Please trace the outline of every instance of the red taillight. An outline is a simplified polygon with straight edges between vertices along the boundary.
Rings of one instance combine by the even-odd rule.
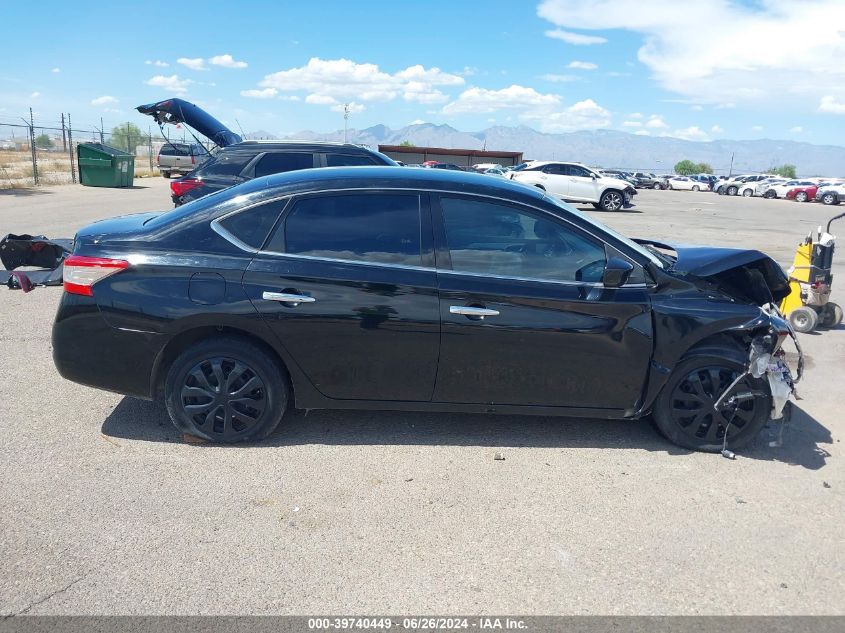
[[[191,160],[192,164],[196,164],[196,160],[195,155],[192,154],[191,156]]]
[[[63,286],[65,291],[71,294],[93,296],[93,284],[128,267],[130,262],[123,260],[72,255],[63,262]]]
[[[188,178],[174,181],[171,181],[170,186],[172,194],[177,197],[181,196],[189,191],[199,187],[202,183],[201,181],[192,178]]]

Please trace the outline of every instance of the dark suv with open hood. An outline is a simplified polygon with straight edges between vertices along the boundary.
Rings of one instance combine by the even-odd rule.
[[[217,146],[213,156],[199,167],[170,184],[172,200],[176,206],[201,198],[209,194],[255,178],[297,170],[324,167],[398,165],[395,161],[378,152],[359,145],[344,143],[278,140],[268,141],[245,140],[207,112],[195,105],[178,98],[136,107],[139,112],[151,116],[159,125],[184,123],[204,135]]]
[[[288,407],[452,411],[636,419],[652,413],[659,429],[673,442],[699,450],[721,450],[726,440],[733,449],[752,439],[769,418],[773,403],[767,375],[790,328],[772,306],[789,292],[788,278],[773,260],[754,250],[637,244],[536,188],[487,176],[447,170],[358,167],[298,171],[252,180],[162,214],[144,213],[95,223],[76,234],[73,253],[64,263],[64,292],[53,329],[53,359],[64,378],[140,398],[164,398],[173,422],[185,432],[212,440],[230,442],[262,439],[275,429]]]

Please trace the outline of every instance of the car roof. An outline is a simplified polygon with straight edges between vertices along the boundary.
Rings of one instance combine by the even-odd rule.
[[[337,149],[347,151],[351,150],[354,151],[370,152],[374,151],[365,146],[356,144],[324,141],[294,140],[248,140],[227,146],[220,151],[253,151],[257,149],[264,151],[270,149],[305,149],[314,150]]]

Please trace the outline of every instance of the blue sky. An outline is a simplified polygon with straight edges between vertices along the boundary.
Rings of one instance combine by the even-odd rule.
[[[132,121],[146,129],[149,119],[134,112],[134,106],[177,95],[198,104],[237,130],[236,117],[246,131],[262,129],[284,135],[306,129],[325,131],[343,128],[342,103],[352,103],[350,126],[361,128],[380,123],[396,128],[418,121],[445,123],[469,132],[494,125],[527,125],[549,133],[602,128],[696,140],[774,138],[840,145],[845,127],[845,40],[840,30],[845,21],[843,0],[685,0],[516,0],[396,2],[206,2],[178,10],[173,3],[40,2],[37,18],[26,4],[3,1],[0,22],[9,25],[0,39],[0,65],[0,122],[18,122],[31,105],[42,123],[57,121],[61,111],[72,113],[75,128]]]

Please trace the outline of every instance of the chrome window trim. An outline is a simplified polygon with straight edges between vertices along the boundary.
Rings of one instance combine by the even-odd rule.
[[[492,200],[524,206],[536,211],[554,220],[561,221],[572,227],[589,235],[603,245],[607,245],[606,241],[594,233],[546,210],[525,202],[504,200],[498,196],[460,191],[406,187],[380,187],[371,190],[359,187],[342,188],[290,193],[259,201],[237,209],[212,220],[211,227],[213,231],[243,251],[253,254],[259,254],[277,257],[336,263],[432,272],[439,274],[460,275],[506,280],[523,281],[572,286],[606,288],[602,282],[583,282],[568,280],[554,280],[525,277],[498,275],[432,267],[387,263],[293,254],[252,248],[233,235],[219,224],[222,220],[260,205],[282,200],[288,200],[280,212],[280,217],[287,211],[292,199],[303,196],[343,192],[358,192],[369,193],[397,191],[442,194],[487,198]],[[620,288],[648,288],[649,284],[625,284]],[[642,267],[638,262],[632,262],[636,265]]]

